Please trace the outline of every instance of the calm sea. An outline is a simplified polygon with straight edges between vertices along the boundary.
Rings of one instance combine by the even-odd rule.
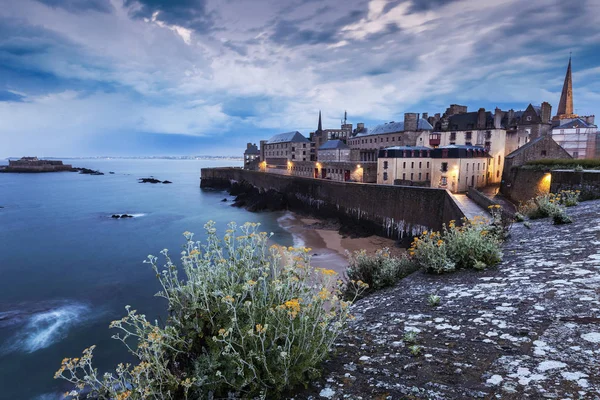
[[[129,305],[152,318],[164,319],[165,302],[152,296],[158,291],[158,284],[150,267],[142,262],[149,254],[158,255],[166,247],[177,261],[184,241],[182,233],[188,231],[195,232],[197,240],[204,237],[203,224],[209,220],[216,221],[220,230],[224,231],[228,222],[261,222],[263,230],[275,233],[274,240],[284,245],[292,245],[293,238],[277,224],[278,213],[249,213],[221,201],[227,193],[202,191],[199,187],[200,168],[242,164],[234,161],[164,160],[95,160],[66,160],[76,166],[101,170],[105,176],[93,176],[74,173],[26,174],[0,174],[0,231],[0,399],[56,399],[70,387],[52,377],[64,357],[78,357],[83,349],[97,344],[95,362],[101,372],[110,369],[128,356],[122,346],[110,337],[113,333],[108,327],[109,322],[125,315],[124,305]],[[140,184],[136,179],[151,176],[173,184]],[[133,219],[117,220],[109,218],[114,213],[127,213],[135,215]]]

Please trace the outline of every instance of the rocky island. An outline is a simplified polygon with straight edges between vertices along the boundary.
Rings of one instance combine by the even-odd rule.
[[[18,160],[9,160],[9,165],[7,166],[0,167],[0,172],[21,172],[30,173],[53,172],[62,172],[66,171],[71,172],[76,170],[69,164],[63,164],[63,162],[58,160],[41,160],[36,157],[23,157]]]
[[[64,164],[63,161],[57,160],[41,160],[36,157],[23,157],[18,160],[9,160],[9,166],[0,166],[0,172],[11,173],[33,173],[56,172],[79,172],[80,174],[97,175],[105,175],[102,172],[86,168],[76,168],[69,164]]]

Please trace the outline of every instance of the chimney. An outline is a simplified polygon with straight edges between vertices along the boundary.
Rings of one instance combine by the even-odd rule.
[[[265,146],[267,142],[267,140],[261,140],[260,143],[260,162],[265,161]]]
[[[541,105],[541,115],[540,115],[542,123],[550,123],[552,106],[547,102],[543,102]]]
[[[364,123],[360,122],[362,123],[357,123],[357,132],[362,132],[364,129]]]
[[[480,129],[485,129],[486,127],[486,113],[485,108],[481,108],[478,110],[477,119],[477,128]]]
[[[428,120],[428,113],[422,113],[422,118],[426,120]]]
[[[494,128],[497,129],[501,129],[501,124],[503,113],[500,108],[496,107],[494,115]]]
[[[592,115],[584,117],[585,122],[591,125],[595,125],[595,115]]]
[[[514,122],[514,109],[510,109],[508,112],[508,118],[507,127],[512,126],[512,125]]]
[[[405,113],[404,116],[404,131],[417,131],[418,125],[418,114],[416,113]]]

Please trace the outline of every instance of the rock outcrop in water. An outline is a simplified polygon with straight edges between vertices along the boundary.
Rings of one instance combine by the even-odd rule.
[[[356,318],[345,335],[338,340],[336,355],[326,363],[324,377],[308,391],[294,398],[406,399],[527,399],[556,398],[599,399],[600,388],[600,201],[590,201],[568,210],[574,219],[574,224],[555,226],[550,219],[532,221],[530,230],[522,224],[514,224],[511,237],[504,247],[504,261],[497,267],[482,272],[466,271],[439,276],[416,273],[400,282],[396,287],[374,294],[358,302],[352,309]],[[410,331],[416,332],[415,345],[419,346],[418,355],[413,355],[402,338]],[[435,308],[426,301],[431,293],[441,297],[441,303]]]
[[[147,183],[156,184],[160,183],[165,184],[171,184],[172,182],[167,180],[163,181],[160,180],[153,177],[149,177],[151,178],[140,178],[139,181],[138,179],[139,183]]]
[[[100,172],[101,171],[85,168],[74,168],[74,170],[79,171],[80,174],[95,175],[95,176],[104,175],[104,173]]]

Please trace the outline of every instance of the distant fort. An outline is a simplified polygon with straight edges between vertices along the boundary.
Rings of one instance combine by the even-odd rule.
[[[18,160],[9,160],[9,165],[4,167],[0,167],[0,172],[29,172],[33,173],[44,172],[48,172],[77,171],[69,164],[63,164],[63,162],[58,160],[41,160],[36,157],[23,157]]]

